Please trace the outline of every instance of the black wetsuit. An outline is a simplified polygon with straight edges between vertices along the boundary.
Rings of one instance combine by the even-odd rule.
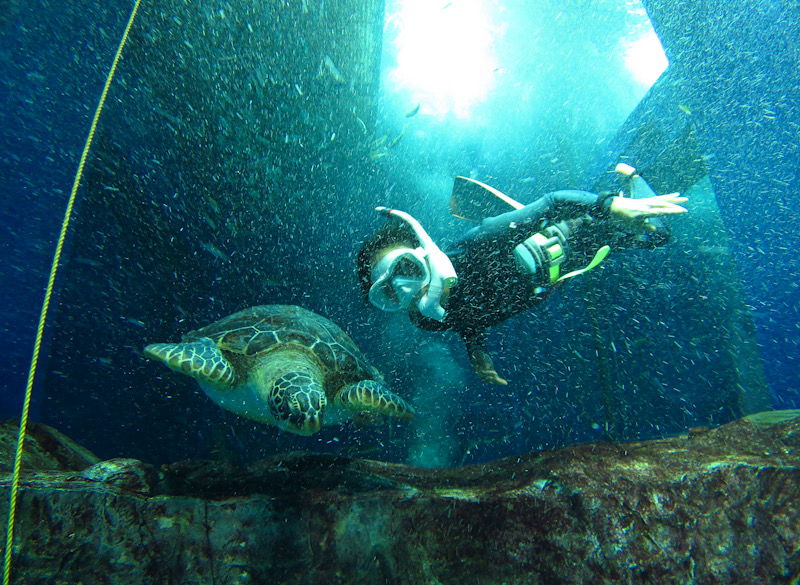
[[[619,225],[608,217],[612,196],[599,196],[588,191],[554,191],[521,209],[483,220],[479,226],[469,231],[457,245],[458,249],[448,253],[458,276],[458,283],[451,291],[445,307],[447,312],[443,323],[417,313],[410,312],[411,321],[419,328],[432,331],[454,330],[463,338],[469,351],[484,346],[487,329],[544,301],[559,286],[520,272],[515,265],[514,248],[529,237],[550,225],[565,221],[569,231],[567,255],[559,270],[562,275],[588,265],[602,245],[650,248],[665,244],[669,239],[669,232],[660,220],[650,220],[656,229],[646,234],[632,234],[619,231]]]

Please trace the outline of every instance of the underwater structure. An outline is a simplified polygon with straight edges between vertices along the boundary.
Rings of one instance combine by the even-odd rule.
[[[789,389],[798,387],[798,369],[786,366],[786,358],[794,353],[797,294],[792,271],[772,270],[788,261],[786,251],[795,247],[796,232],[780,229],[796,221],[798,182],[796,141],[787,129],[796,127],[798,112],[796,68],[790,65],[794,58],[798,26],[796,6],[744,1],[703,4],[647,0],[643,3],[671,63],[620,130],[604,156],[587,173],[587,186],[597,187],[598,170],[621,153],[648,166],[660,167],[682,190],[707,175],[715,193],[722,225],[731,239],[720,249],[734,261],[733,279],[742,283],[737,294],[754,308],[744,329],[753,328],[769,386]],[[763,386],[743,400],[764,403],[763,375],[748,364],[759,362],[744,358],[737,367],[744,386]],[[743,355],[758,355],[757,348],[733,327],[733,336],[742,340]]]
[[[797,521],[800,420],[795,412],[783,417],[769,412],[713,429],[695,428],[684,435],[650,442],[587,444],[446,470],[435,470],[327,455],[289,454],[265,460],[248,468],[189,461],[157,467],[132,459],[101,461],[49,427],[37,426],[31,432],[31,450],[22,492],[15,583],[62,582],[136,584],[163,583],[399,583],[534,584],[691,583],[695,584],[794,583],[800,574],[800,530]],[[0,446],[12,444],[15,428],[9,424],[0,427]],[[7,468],[9,448],[0,463]]]

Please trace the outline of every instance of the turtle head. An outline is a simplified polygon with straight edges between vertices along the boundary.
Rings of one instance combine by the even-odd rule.
[[[277,424],[283,430],[305,436],[309,436],[315,433],[321,428],[323,421],[323,413],[327,400],[324,389],[312,376],[305,372],[289,371],[275,380],[269,393],[268,400],[269,409]]]

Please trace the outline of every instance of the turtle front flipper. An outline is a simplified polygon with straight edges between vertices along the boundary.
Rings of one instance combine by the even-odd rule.
[[[162,362],[170,368],[180,373],[186,374],[219,390],[228,390],[235,384],[236,376],[233,366],[223,355],[211,339],[207,338],[202,338],[197,341],[188,343],[168,344],[151,344],[144,348],[144,356]]]
[[[356,383],[347,384],[337,393],[335,399],[338,404],[349,411],[370,415],[377,414],[396,417],[403,419],[412,419],[416,413],[413,406],[374,380],[362,380]]]

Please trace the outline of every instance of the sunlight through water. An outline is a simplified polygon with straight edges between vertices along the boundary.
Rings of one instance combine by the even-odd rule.
[[[394,43],[397,54],[397,65],[389,74],[389,79],[396,89],[408,91],[413,102],[422,104],[419,112],[441,118],[451,113],[460,119],[469,117],[474,106],[486,99],[495,84],[494,74],[498,66],[493,44],[497,32],[492,26],[483,0],[462,0],[455,2],[427,0],[405,0],[398,3],[398,10],[388,18],[397,27],[398,33]]]
[[[649,88],[667,68],[668,64],[667,58],[655,31],[651,28],[648,33],[627,44],[624,55],[625,65],[635,80],[644,87]]]
[[[661,43],[645,10],[639,0],[627,0],[626,4],[627,12],[630,18],[631,28],[628,35],[622,42],[623,57],[626,68],[637,83],[646,89],[652,86],[668,66],[668,61]]]

